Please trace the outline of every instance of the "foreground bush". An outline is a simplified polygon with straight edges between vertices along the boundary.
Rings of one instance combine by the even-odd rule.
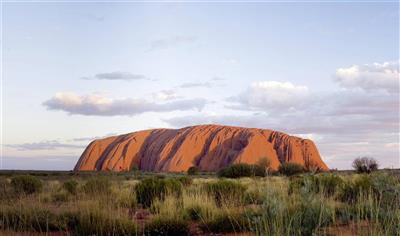
[[[234,164],[228,167],[222,169],[217,173],[219,177],[231,178],[250,177],[256,177],[254,176],[264,177],[266,174],[266,168],[262,166],[256,165],[251,165],[243,163],[239,163],[241,164]]]
[[[135,189],[136,193],[136,198],[137,202],[141,204],[145,207],[150,207],[153,201],[157,198],[163,200],[168,192],[173,194],[180,195],[182,191],[182,183],[175,179],[168,179],[152,178],[148,178],[143,180],[137,185]]]
[[[145,235],[152,236],[184,236],[188,235],[189,231],[189,229],[188,222],[182,219],[166,218],[165,218],[158,217],[154,219],[149,223],[145,225]]]
[[[17,176],[12,178],[11,181],[11,185],[13,189],[16,193],[32,194],[38,192],[40,192],[43,187],[42,183],[40,179],[36,177],[28,175],[24,175],[26,176]]]
[[[278,171],[282,174],[288,176],[292,176],[304,172],[304,169],[302,165],[295,163],[282,163],[279,167]]]
[[[377,161],[373,158],[367,157],[360,157],[362,158],[357,158],[353,161],[352,166],[358,173],[370,173],[374,171],[378,170],[378,165]]]
[[[213,196],[218,206],[220,206],[224,203],[232,202],[233,203],[237,203],[242,201],[244,197],[244,192],[246,191],[246,187],[239,183],[227,180],[218,180],[220,181],[209,183],[208,183],[204,186],[206,187],[206,191]]]
[[[87,181],[83,186],[83,191],[87,194],[94,195],[109,194],[111,191],[111,182],[105,177],[96,177],[98,178],[93,178]]]

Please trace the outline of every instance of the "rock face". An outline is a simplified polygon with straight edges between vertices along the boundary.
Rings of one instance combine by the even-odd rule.
[[[174,172],[185,171],[192,166],[197,166],[204,171],[215,171],[234,163],[243,163],[254,164],[259,162],[263,158],[269,158],[271,169],[276,170],[281,163],[290,162],[297,163],[307,167],[317,167],[323,170],[329,169],[322,160],[316,147],[312,141],[285,134],[280,132],[264,129],[247,128],[215,125],[200,125],[177,129],[157,129],[147,130],[96,140],[90,143],[81,156],[75,167],[75,170],[99,170],[128,171],[134,166],[146,171],[153,171]]]

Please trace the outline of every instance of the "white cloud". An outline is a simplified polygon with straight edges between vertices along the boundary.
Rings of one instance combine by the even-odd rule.
[[[344,68],[340,68],[336,70],[336,79],[341,87],[346,88],[360,88],[366,90],[376,90],[380,89],[385,90],[389,92],[398,92],[399,90],[400,75],[399,68],[399,62],[385,62],[381,64],[377,63],[361,65],[354,65],[350,67]]]
[[[60,110],[68,112],[69,114],[92,115],[100,116],[135,115],[146,112],[164,112],[180,110],[189,110],[196,109],[201,110],[205,105],[207,103],[205,99],[184,99],[162,103],[151,102],[143,99],[129,98],[118,99],[108,98],[98,94],[80,95],[70,92],[59,92],[52,98],[42,104],[50,110]]]
[[[232,108],[243,109],[245,110],[250,109],[271,110],[280,110],[293,109],[302,105],[308,97],[309,93],[307,86],[295,85],[289,82],[266,81],[262,81],[253,83],[247,90],[235,97],[230,98],[230,102],[231,101],[238,103],[230,107]]]

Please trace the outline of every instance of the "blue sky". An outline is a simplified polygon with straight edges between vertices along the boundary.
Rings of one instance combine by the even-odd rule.
[[[325,161],[333,168],[349,168],[354,157],[368,155],[377,158],[382,167],[399,167],[399,4],[395,2],[378,3],[139,3],[3,3],[3,36],[2,40],[3,58],[3,123],[2,168],[31,169],[71,169],[86,145],[92,138],[158,127],[174,128],[203,123],[214,123],[274,129],[314,139]]]

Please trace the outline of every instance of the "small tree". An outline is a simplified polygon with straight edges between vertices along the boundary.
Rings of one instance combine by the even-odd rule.
[[[187,171],[187,174],[190,175],[196,175],[198,174],[200,170],[199,168],[195,166],[191,166]]]
[[[374,171],[378,170],[378,163],[374,158],[368,157],[359,157],[354,160],[352,166],[358,173],[370,173]]]
[[[259,159],[257,163],[257,165],[258,165],[263,168],[265,168],[265,169],[267,173],[270,167],[271,163],[271,162],[267,157],[263,157]]]

